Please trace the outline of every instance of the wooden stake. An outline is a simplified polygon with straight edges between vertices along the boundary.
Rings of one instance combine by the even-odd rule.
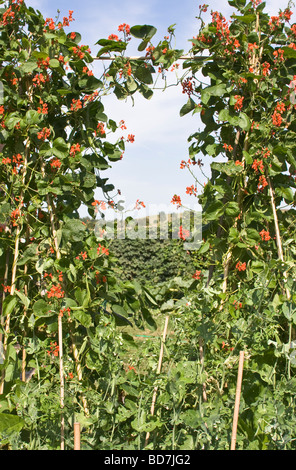
[[[63,354],[63,338],[62,321],[62,317],[60,314],[58,317],[58,331],[59,353],[59,360],[60,382],[60,397],[61,419],[61,450],[65,450],[64,439],[65,422],[64,417],[64,377]]]
[[[80,423],[75,422],[74,425],[74,450],[80,450]]]
[[[164,349],[164,345],[166,338],[167,331],[169,319],[169,316],[166,316],[161,345],[157,370],[157,374],[160,374],[162,365],[163,353]],[[153,416],[154,414],[156,399],[158,388],[156,385],[154,388],[152,400],[151,411],[151,415]],[[145,446],[146,446],[148,442],[150,436],[149,432],[146,433]]]
[[[233,421],[232,431],[231,446],[231,450],[235,450],[236,442],[237,428],[239,411],[240,401],[241,388],[243,371],[244,355],[244,351],[240,351],[238,372],[237,383],[236,392],[235,403]]]

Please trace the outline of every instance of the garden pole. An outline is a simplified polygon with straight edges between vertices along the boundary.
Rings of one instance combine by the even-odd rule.
[[[244,355],[244,351],[240,351],[239,359],[239,363],[237,381],[235,403],[233,421],[232,431],[231,444],[231,450],[235,450],[236,442],[237,428],[239,411],[240,401],[241,388],[243,371]]]
[[[159,357],[157,372],[157,375],[159,375],[161,371],[162,361],[163,357],[164,345],[166,338],[167,331],[169,319],[169,316],[166,316],[162,339],[161,343],[161,347]],[[154,415],[155,405],[158,388],[156,385],[154,388],[152,400],[151,411],[151,415],[153,416]],[[148,442],[150,436],[149,432],[146,433],[145,446],[146,446]]]
[[[61,419],[61,450],[65,450],[64,443],[65,422],[64,413],[64,377],[63,354],[63,339],[62,320],[62,316],[63,315],[59,314],[58,319],[58,329],[59,351],[59,361],[60,383],[60,397]]]
[[[74,424],[74,450],[80,450],[80,423],[76,422]]]

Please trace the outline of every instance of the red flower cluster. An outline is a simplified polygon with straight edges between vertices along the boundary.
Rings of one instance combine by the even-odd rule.
[[[49,76],[48,76],[45,71],[45,74],[42,73],[36,74],[32,81],[33,81],[33,85],[34,87],[41,86],[41,84],[43,84],[49,81]]]
[[[91,205],[95,206],[99,206],[98,208],[102,210],[106,210],[107,206],[106,208],[106,203],[103,201],[95,200]]]
[[[62,308],[64,309],[60,309],[59,316],[62,317],[63,317],[64,313],[67,312],[69,317],[70,317],[71,309],[69,308],[65,309],[67,308]]]
[[[50,350],[47,351],[48,356],[49,355],[52,355],[56,357],[59,355],[59,345],[58,347],[57,342],[51,342],[50,345]]]
[[[197,191],[197,187],[193,186],[195,185],[190,185],[192,186],[186,188],[186,194],[192,195],[196,195]]]
[[[78,58],[82,60],[84,58],[85,54],[82,50],[82,46],[74,46],[72,49],[74,55],[77,55]]]
[[[235,300],[233,303],[233,304],[236,310],[237,309],[242,307],[242,303]]]
[[[61,164],[61,162],[58,158],[54,158],[50,163],[50,164],[53,169],[57,168],[56,169],[60,168]]]
[[[270,231],[267,231],[263,229],[260,233],[260,235],[262,239],[262,241],[267,241],[271,239],[269,232]]]
[[[236,265],[236,269],[239,271],[245,271],[246,269],[246,262],[243,263],[239,261]]]
[[[229,30],[228,22],[222,14],[216,11],[211,13],[212,17],[212,23],[217,25],[216,26],[216,32],[218,39],[222,40],[222,37],[226,37],[227,41],[229,40],[230,31]]]
[[[73,144],[70,149],[70,153],[69,151],[71,157],[75,157],[75,155],[81,151],[81,148],[79,143],[75,144]]]
[[[39,114],[48,114],[48,105],[46,103],[45,104],[41,98],[39,102],[40,104],[40,108],[39,106],[37,110]]]
[[[135,135],[129,134],[127,140],[129,142],[133,143],[135,139]]]
[[[102,283],[101,282],[105,283],[107,282],[107,278],[104,274],[102,277],[98,270],[95,274],[96,284]]]
[[[124,23],[118,26],[118,30],[119,32],[123,32],[127,35],[130,35],[130,26],[128,24]]]
[[[38,59],[37,62],[38,67],[40,68],[44,67],[42,68],[48,69],[49,67],[50,57],[45,58],[47,59]]]
[[[138,198],[135,205],[135,209],[134,207],[135,210],[140,210],[142,206],[144,208],[146,207],[143,201],[140,201]]]
[[[179,229],[178,236],[180,239],[185,240],[190,237],[190,231],[186,229],[184,229],[182,225],[181,225]]]
[[[277,104],[275,110],[272,116],[272,121],[274,125],[278,127],[281,126],[282,122],[282,115],[285,111],[286,110],[285,105],[284,103],[280,102],[278,103]]]
[[[109,250],[105,247],[100,244],[99,245],[97,249],[97,253],[98,255],[105,254],[107,257],[109,254]]]
[[[202,159],[198,159],[198,161],[197,162],[193,160],[189,159],[187,160],[189,161],[182,160],[180,164],[180,169],[183,169],[187,167],[189,168],[190,165],[194,165],[198,164],[198,166],[203,166],[203,164],[201,160]]]
[[[52,286],[50,290],[50,291],[47,292],[47,297],[49,298],[54,297],[59,298],[63,298],[65,293],[62,291],[61,284],[57,284],[56,286]]]
[[[243,97],[239,95],[235,95],[234,97],[236,100],[236,101],[234,105],[234,109],[239,111],[240,110],[242,109],[244,97]]]
[[[264,171],[264,167],[263,162],[264,161],[260,160],[255,159],[252,165],[252,167],[256,172],[257,174],[258,170],[258,169],[262,172]]]
[[[268,183],[265,176],[263,175],[262,174],[259,178],[258,191],[263,191],[263,190],[267,185],[268,187]]]
[[[100,122],[99,122],[97,126],[97,130],[95,131],[95,135],[97,135],[97,133],[101,135],[102,137],[105,133],[104,123]]]
[[[273,52],[273,53],[275,60],[275,62],[279,61],[283,62],[284,60],[284,51],[283,49],[279,49]]]
[[[82,109],[82,103],[80,99],[76,100],[77,99],[72,99],[71,110],[72,111],[76,112],[80,109]]]
[[[37,135],[38,139],[40,140],[44,140],[48,139],[51,133],[51,130],[48,128],[43,128],[42,131],[40,131]]]
[[[232,152],[233,151],[233,147],[230,145],[226,145],[228,144],[224,143],[223,146],[224,149],[230,151],[228,152]]]
[[[262,65],[262,72],[264,76],[266,76],[270,74],[270,64],[268,62],[264,62]]]
[[[172,204],[176,204],[178,209],[180,206],[181,208],[181,204],[182,205],[180,196],[176,195],[174,195],[171,201]]]
[[[197,270],[196,271],[192,276],[193,279],[200,280],[201,272],[202,271]]]
[[[81,252],[79,256],[76,257],[77,261],[78,260],[80,259],[80,255],[81,255],[84,261],[87,257],[87,253],[85,252]]]
[[[108,40],[119,41],[119,37],[117,35],[113,34],[112,34],[108,36]]]
[[[13,226],[16,226],[17,225],[17,221],[18,219],[21,215],[20,209],[18,208],[14,210],[13,210],[10,215]]]

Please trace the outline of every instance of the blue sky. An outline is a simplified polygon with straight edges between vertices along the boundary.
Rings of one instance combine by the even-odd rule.
[[[188,158],[188,136],[202,127],[198,114],[180,117],[178,112],[187,99],[180,87],[168,87],[165,92],[156,89],[151,100],[147,101],[139,95],[136,98],[134,107],[131,101],[119,101],[114,97],[107,97],[104,104],[108,116],[118,122],[122,119],[126,122],[127,132],[135,135],[135,142],[127,145],[123,160],[114,164],[112,168],[104,173],[104,177],[108,177],[117,189],[120,189],[127,209],[132,208],[137,198],[145,202],[146,210],[142,209],[138,215],[175,210],[170,202],[174,194],[178,194],[187,205],[193,208],[197,201],[185,195],[186,187],[192,185],[193,181],[189,173],[180,169],[180,161]],[[62,17],[68,15],[68,10],[74,10],[73,16],[75,22],[71,23],[69,31],[79,31],[82,35],[82,44],[88,44],[95,55],[98,46],[93,46],[98,39],[107,37],[112,33],[117,34],[118,24],[126,23],[132,26],[138,24],[149,24],[155,26],[158,31],[153,41],[155,44],[166,35],[168,26],[176,23],[176,48],[189,51],[191,44],[188,40],[198,33],[199,23],[196,17],[199,13],[199,5],[206,2],[209,6],[208,11],[219,10],[228,19],[233,11],[226,0],[214,1],[178,0],[151,0],[147,3],[134,0],[113,0],[109,2],[98,0],[26,0],[26,4],[40,10],[44,17],[55,17],[59,8]],[[286,8],[288,2],[271,0],[266,0],[266,11],[274,15]],[[137,47],[138,41],[134,39],[130,44],[129,53],[138,56]],[[203,157],[205,174],[210,174],[210,156],[207,162]],[[98,60],[94,72],[100,74]],[[205,181],[202,175],[198,175],[201,182]],[[82,211],[82,215],[87,215],[87,211]],[[179,76],[183,75],[180,69]],[[98,190],[97,196],[101,197]]]

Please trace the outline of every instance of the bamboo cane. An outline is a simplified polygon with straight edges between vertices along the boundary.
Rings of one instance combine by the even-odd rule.
[[[240,351],[239,359],[239,363],[237,381],[235,403],[233,419],[232,433],[231,442],[231,450],[235,450],[236,442],[237,430],[238,420],[240,401],[241,388],[243,371],[244,355],[244,351]]]
[[[65,427],[64,414],[63,409],[64,411],[64,377],[63,354],[63,340],[62,319],[62,315],[58,315],[58,326],[59,348],[59,361],[60,383],[60,396],[61,418],[61,450],[64,450],[65,446],[64,441],[64,431]]]
[[[64,376],[63,353],[63,336],[62,321],[62,317],[60,314],[58,317],[58,334],[59,356],[59,361],[60,383],[60,397],[61,419],[61,424],[60,422],[61,430],[61,450],[64,450],[64,431],[65,427],[64,414]],[[51,229],[54,242],[57,260],[61,260],[61,255],[58,242],[57,236],[57,232],[55,227],[54,212],[52,203],[49,195],[47,195],[47,203],[49,215],[50,217]],[[42,172],[44,175],[44,166],[42,166]]]
[[[10,295],[13,296],[15,292],[16,286],[17,268],[17,264],[19,256],[19,249],[20,237],[22,228],[22,224],[20,220],[17,225],[15,237],[14,256],[12,267],[11,278],[11,286]],[[4,358],[6,355],[7,345],[10,328],[11,312],[6,317],[3,345],[3,352]],[[24,163],[23,164],[22,185],[25,186],[25,182],[27,171],[28,158],[30,150],[30,140],[28,139],[26,143]],[[0,389],[0,395],[3,394],[4,386],[5,370],[3,370],[1,378]],[[19,209],[21,209],[23,204],[24,196],[24,190],[22,190],[20,195],[19,202]]]
[[[169,316],[166,316],[161,345],[158,364],[157,371],[157,375],[159,375],[161,371],[163,357],[164,345],[166,338],[169,319]],[[155,385],[153,393],[151,409],[150,411],[152,416],[154,415],[156,399],[157,395],[158,387],[156,386]],[[149,438],[150,436],[150,432],[146,432],[145,447],[148,443]]]
[[[49,195],[47,195],[47,202],[48,210],[50,217],[51,228],[57,260],[61,260],[61,254],[58,240],[57,231],[55,226],[54,213],[54,205]],[[73,329],[70,321],[69,323],[70,335],[72,344],[72,348],[75,361],[77,375],[80,383],[82,380],[82,372],[79,357],[79,353],[76,345],[74,339]],[[83,396],[81,397],[85,415],[89,417],[89,411],[87,402],[86,398]],[[44,166],[42,166],[42,174],[45,174]]]
[[[267,176],[267,180],[269,188],[270,197],[273,214],[275,231],[277,248],[278,253],[278,257],[283,263],[284,261],[284,257],[283,253],[282,242],[280,234],[280,230],[279,226],[277,213],[276,209],[274,193],[270,178],[268,177]],[[291,298],[291,293],[287,286],[285,289],[287,298],[289,301]],[[284,280],[287,281],[288,276],[286,270],[283,274]]]
[[[22,381],[25,382],[26,380],[26,350],[23,344],[22,351]],[[27,282],[24,287],[24,293],[26,297],[28,294],[28,289]],[[24,275],[28,274],[27,273],[28,268],[27,264],[25,264],[24,269]],[[27,314],[27,309],[25,306],[24,311],[24,320]],[[27,242],[28,244],[29,234],[29,229],[27,226]],[[26,335],[26,332],[24,332],[24,339]]]
[[[74,424],[74,450],[80,450],[80,423],[76,422]]]
[[[4,285],[7,285],[8,276],[9,264],[9,251],[7,250],[6,256],[6,260],[4,276],[3,282],[4,280]],[[3,290],[1,308],[1,326],[3,329],[4,323],[4,318],[2,315],[2,309],[3,303],[5,299],[6,293],[5,295],[5,290]],[[0,359],[4,361],[5,357],[1,347],[0,354]],[[1,329],[0,334],[0,348],[2,345],[3,335]]]

